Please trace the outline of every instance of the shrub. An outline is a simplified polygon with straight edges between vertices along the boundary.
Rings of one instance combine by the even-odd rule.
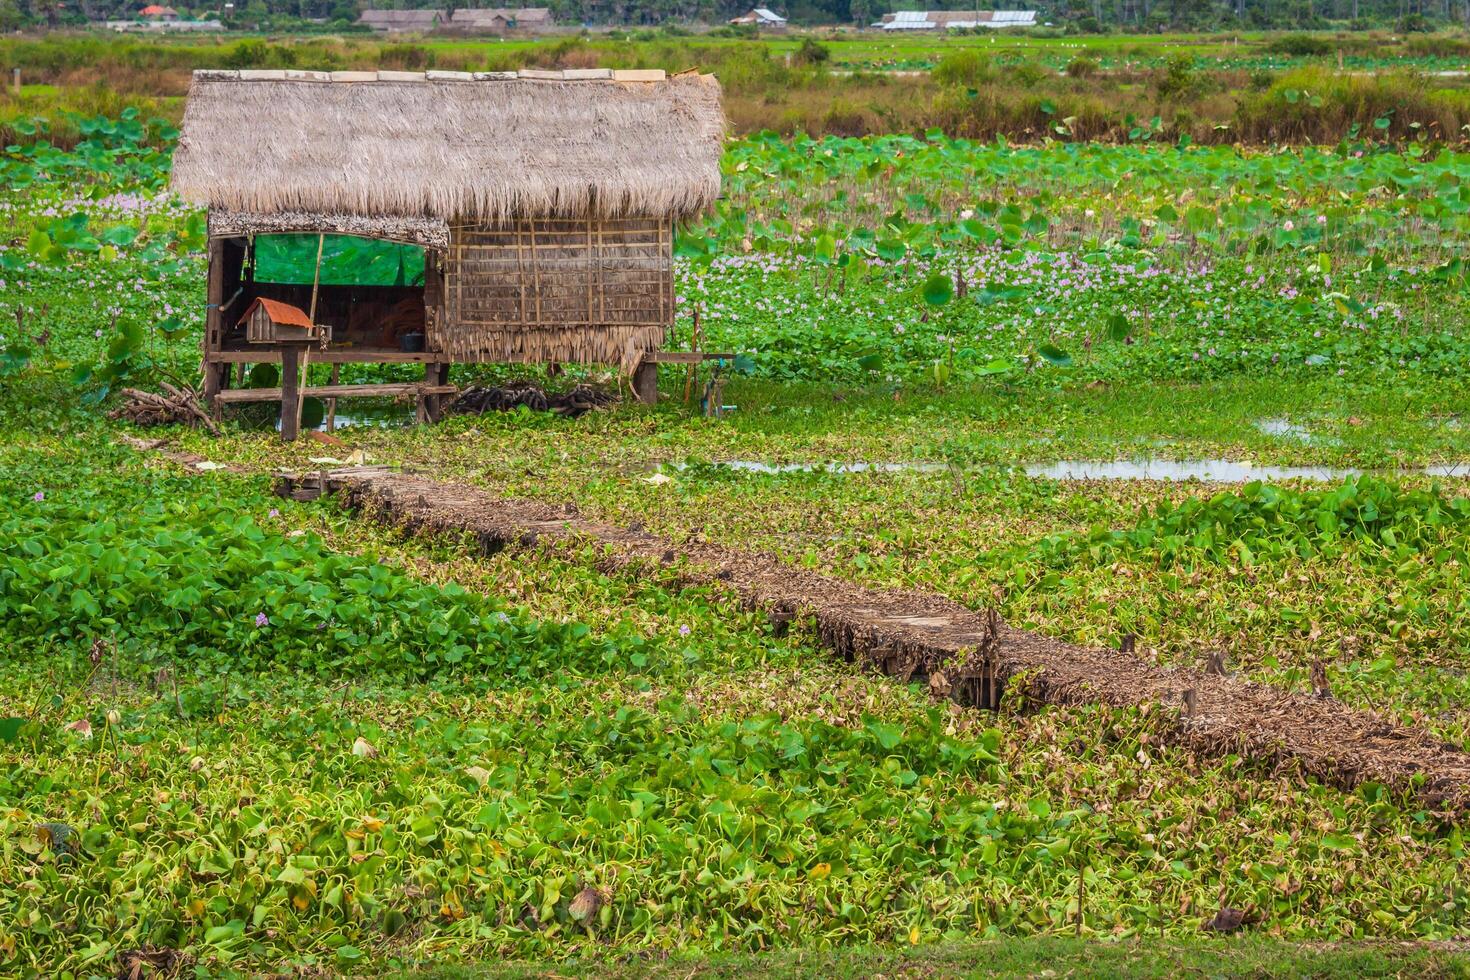
[[[1267,52],[1300,57],[1317,57],[1330,55],[1334,49],[1332,43],[1324,38],[1307,34],[1289,34],[1271,41],[1266,47]]]
[[[1426,79],[1406,72],[1371,75],[1343,75],[1321,67],[1309,67],[1284,74],[1266,91],[1245,94],[1236,112],[1236,132],[1241,139],[1260,142],[1291,140],[1325,143],[1348,137],[1355,125],[1360,135],[1385,139],[1406,138],[1422,132],[1431,137],[1456,137],[1470,118],[1470,96],[1455,90],[1434,91]]]
[[[435,52],[422,46],[410,44],[397,44],[384,47],[381,56],[381,63],[389,68],[401,70],[421,70],[435,66]]]
[[[1094,77],[1100,70],[1101,66],[1097,60],[1084,56],[1076,56],[1065,66],[1065,73],[1069,78],[1086,79]]]
[[[1033,62],[1026,61],[1015,64],[1009,68],[1008,74],[1011,81],[1025,88],[1033,88],[1052,76],[1051,72],[1042,66]]]
[[[1159,97],[1167,100],[1196,94],[1202,85],[1194,67],[1194,59],[1187,55],[1177,55],[1170,58],[1161,72],[1156,75],[1154,84]]]
[[[830,58],[830,51],[825,45],[807,36],[793,55],[793,62],[798,65],[809,66],[827,63]]]
[[[226,68],[285,68],[296,67],[298,60],[295,49],[256,38],[243,40],[235,44],[224,56],[223,63]]]
[[[938,62],[932,72],[933,79],[942,85],[975,88],[995,80],[995,74],[991,60],[987,55],[970,49],[963,49],[946,55]]]

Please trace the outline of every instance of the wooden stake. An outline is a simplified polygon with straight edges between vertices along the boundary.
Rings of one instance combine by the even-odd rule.
[[[324,233],[319,233],[319,240],[314,273],[312,293],[308,318],[315,327],[316,322],[315,317],[317,308],[319,285],[320,269],[324,246]]]
[[[324,233],[319,233],[319,240],[314,272],[312,292],[308,318],[314,327],[317,327],[315,316],[317,310],[321,261],[324,248]],[[302,345],[300,363],[301,378],[299,383],[302,388],[310,386],[309,369],[310,345]],[[298,395],[295,400],[294,417],[291,439],[295,439],[300,432],[302,408],[305,400]],[[283,439],[285,433],[283,416]]]
[[[337,399],[332,396],[327,402],[326,431],[330,433],[335,431],[335,412]],[[340,363],[332,363],[330,374],[330,385],[338,385],[340,378]]]
[[[697,352],[699,348],[701,328],[699,308],[696,304],[692,315],[693,323],[691,337],[691,352]],[[691,398],[696,369],[695,364],[692,360],[687,369],[684,397],[684,401],[687,405]]]
[[[293,441],[297,438],[300,428],[301,406],[299,371],[301,355],[305,353],[303,347],[294,344],[284,346],[282,350],[281,373],[281,437],[283,441]]]

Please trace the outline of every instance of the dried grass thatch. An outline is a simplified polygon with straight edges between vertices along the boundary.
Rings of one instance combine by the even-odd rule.
[[[430,344],[460,361],[519,363],[544,361],[620,365],[630,374],[645,351],[659,348],[673,319],[672,225],[665,220],[643,218],[520,219],[503,226],[455,225],[451,230],[445,320],[429,329]]]
[[[208,229],[210,237],[229,237],[284,233],[324,233],[358,236],[442,249],[448,246],[449,235],[447,223],[438,219],[389,216],[376,218],[351,215],[290,212],[258,214],[217,209],[209,212]]]
[[[527,78],[330,81],[220,77],[202,73],[193,79],[173,168],[173,189],[186,199],[213,208],[266,215],[288,212],[375,217],[398,216],[497,223],[517,218],[595,215],[683,218],[707,208],[719,193],[719,160],[724,129],[718,84],[712,77],[689,74],[651,83],[610,80],[565,81]]]

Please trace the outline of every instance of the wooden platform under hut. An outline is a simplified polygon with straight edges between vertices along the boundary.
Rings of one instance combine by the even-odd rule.
[[[417,397],[420,419],[436,419],[451,393],[450,365],[460,363],[578,363],[616,366],[646,403],[656,399],[656,364],[700,354],[661,351],[674,320],[673,239],[675,225],[708,209],[720,191],[719,159],[725,127],[718,83],[709,75],[589,69],[558,72],[426,72],[195,71],[171,178],[176,193],[209,209],[209,269],[203,393],[209,404],[281,399],[283,438],[296,437],[301,399],[397,394]],[[423,382],[371,385],[339,384],[342,363],[423,364]],[[280,382],[249,387],[249,365],[281,364]],[[303,377],[311,365],[329,365],[329,383],[313,386]]]

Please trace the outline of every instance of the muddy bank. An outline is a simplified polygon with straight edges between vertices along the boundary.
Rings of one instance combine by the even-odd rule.
[[[1129,653],[1067,643],[1004,625],[993,612],[979,613],[935,594],[871,589],[788,565],[774,556],[739,551],[704,541],[696,531],[677,541],[584,518],[570,502],[559,508],[536,501],[499,499],[479,489],[378,467],[297,475],[281,474],[280,492],[310,498],[324,487],[364,514],[412,533],[469,535],[486,554],[508,548],[550,548],[581,557],[607,571],[630,572],[665,565],[690,584],[717,583],[734,592],[747,607],[765,611],[778,631],[795,618],[811,622],[824,645],[846,660],[909,681],[925,682],[933,694],[970,706],[1103,703],[1115,707],[1156,707],[1168,712],[1170,734],[1177,743],[1211,756],[1237,754],[1276,768],[1283,776],[1301,772],[1346,789],[1371,780],[1417,794],[1427,807],[1462,812],[1470,807],[1470,755],[1423,732],[1315,695],[1288,692],[1226,676],[1152,666]]]

